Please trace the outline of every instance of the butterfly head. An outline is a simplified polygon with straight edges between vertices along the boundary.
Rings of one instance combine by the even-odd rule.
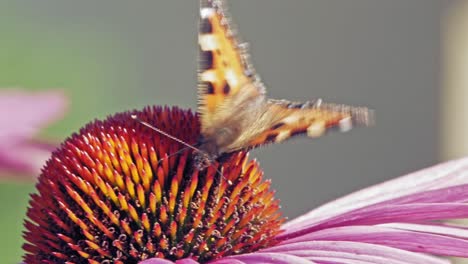
[[[196,152],[194,158],[194,164],[195,168],[201,171],[212,165],[215,160],[215,159],[205,152],[199,151],[200,152]]]

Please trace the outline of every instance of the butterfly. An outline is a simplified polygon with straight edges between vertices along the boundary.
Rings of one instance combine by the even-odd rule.
[[[311,138],[319,137],[329,130],[336,128],[344,132],[352,128],[354,124],[368,126],[374,123],[373,111],[365,107],[356,107],[338,104],[324,103],[320,98],[302,103],[271,99],[266,98],[266,90],[250,61],[247,43],[241,41],[235,29],[227,10],[225,0],[200,0],[199,34],[198,36],[199,54],[198,85],[198,113],[200,124],[200,135],[195,146],[190,145],[143,121],[134,116],[139,122],[176,141],[186,146],[183,150],[190,148],[195,151],[194,164],[198,170],[203,170],[222,158],[240,150],[247,150],[270,143],[278,143],[295,136],[305,134]]]
[[[199,51],[198,95],[198,112],[201,126],[200,137],[197,144],[199,151],[195,155],[195,166],[200,170],[205,168],[222,156],[240,150],[247,150],[270,143],[277,143],[298,135],[305,134],[311,138],[319,137],[332,128],[337,128],[342,131],[348,131],[354,124],[368,126],[373,123],[373,111],[365,107],[354,107],[345,105],[325,103],[320,99],[301,103],[270,99],[266,97],[266,90],[250,61],[247,44],[241,41],[231,20],[224,0],[200,0],[199,33],[198,37]]]

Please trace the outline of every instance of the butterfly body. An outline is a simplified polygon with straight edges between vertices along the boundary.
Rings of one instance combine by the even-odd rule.
[[[348,131],[354,124],[361,125],[370,125],[373,121],[373,112],[367,108],[324,103],[319,99],[304,103],[290,102],[286,100],[275,100],[266,98],[266,90],[251,63],[247,44],[239,40],[230,18],[227,13],[225,1],[221,0],[200,0],[199,47],[198,96],[198,110],[201,126],[200,137],[196,145],[199,150],[195,155],[195,166],[199,169],[204,169],[218,159],[230,153],[240,150],[248,150],[264,144],[280,142],[300,134],[305,134],[311,137],[318,137],[332,128],[337,128],[342,131]]]
[[[259,123],[266,110],[264,103],[263,96],[247,96],[243,98],[234,98],[235,100],[226,103],[226,109],[221,111],[225,111],[212,119],[208,126],[202,126],[201,131],[201,135],[197,143],[197,147],[203,153],[198,153],[198,159],[203,156],[205,161],[203,166],[198,165],[197,167],[202,168],[207,166],[210,162],[206,162],[206,158],[212,162],[224,154],[230,153],[244,148],[246,140],[254,136],[255,128]],[[237,105],[239,110],[235,112],[229,111],[231,105]]]

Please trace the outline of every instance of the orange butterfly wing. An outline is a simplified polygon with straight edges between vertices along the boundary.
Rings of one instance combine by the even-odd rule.
[[[201,0],[199,39],[200,57],[198,77],[198,109],[201,125],[202,139],[199,147],[213,157],[238,150],[251,148],[268,143],[279,142],[299,134],[306,134],[311,137],[317,137],[323,134],[330,128],[337,127],[344,131],[350,129],[352,125],[370,125],[373,121],[373,112],[367,108],[323,103],[319,100],[312,103],[299,104],[281,100],[265,100],[265,89],[250,62],[246,44],[241,44],[229,17],[223,0]]]
[[[229,111],[235,109],[227,109],[225,102],[234,97],[243,89],[243,93],[248,92],[253,96],[257,96],[264,93],[263,87],[257,79],[254,70],[249,61],[246,43],[240,42],[226,13],[223,1],[217,0],[202,0],[200,10],[199,49],[199,70],[198,77],[199,81],[198,90],[198,96],[199,100],[198,105],[202,127],[210,127],[214,122],[218,122],[223,117],[223,111]],[[245,85],[249,83],[254,83],[255,85]]]
[[[374,112],[364,107],[352,107],[344,105],[323,103],[320,99],[312,103],[294,103],[283,100],[268,100],[267,104],[268,106],[265,114],[265,118],[271,120],[271,126],[260,133],[249,141],[249,146],[254,147],[273,142],[278,143],[297,135],[305,134],[313,138],[321,136],[331,129],[337,129],[343,132],[350,130],[353,126],[358,125],[368,126],[373,124],[374,120]]]

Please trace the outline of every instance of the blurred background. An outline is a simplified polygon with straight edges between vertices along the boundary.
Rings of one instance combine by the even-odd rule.
[[[344,134],[335,133],[316,140],[298,138],[283,144],[268,146],[254,151],[251,156],[258,159],[282,202],[283,213],[292,219],[323,203],[364,187],[432,165],[440,161],[463,156],[468,153],[468,107],[465,103],[468,93],[468,1],[418,0],[375,1],[371,0],[296,0],[292,1],[270,0],[230,0],[231,12],[244,40],[249,41],[254,64],[266,84],[270,97],[297,100],[305,100],[319,97],[331,102],[368,106],[376,110],[377,123],[376,127],[356,129]],[[32,90],[62,89],[71,101],[65,117],[42,132],[40,137],[49,141],[59,142],[91,120],[117,112],[152,105],[172,105],[196,109],[197,27],[198,1],[174,0],[157,1],[91,0],[72,1],[56,0],[0,0],[0,85],[1,89],[16,87]],[[1,263],[17,263],[23,253],[21,232],[29,195],[35,189],[32,181],[1,180],[0,185],[0,249]],[[13,179],[17,176],[7,172],[0,172]]]

